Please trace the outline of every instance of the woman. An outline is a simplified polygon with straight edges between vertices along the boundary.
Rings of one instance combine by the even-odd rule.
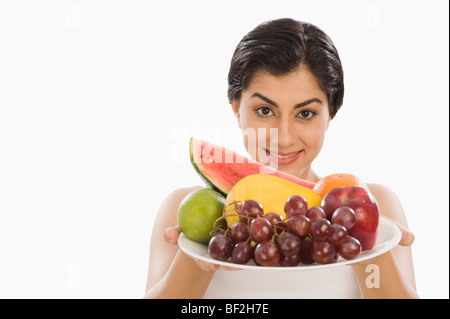
[[[256,133],[258,152],[254,152],[256,160],[269,164],[275,164],[278,169],[312,182],[316,182],[321,179],[311,168],[311,164],[321,150],[328,125],[342,105],[344,92],[343,72],[338,53],[331,40],[325,33],[313,25],[289,19],[280,19],[263,23],[246,35],[239,43],[232,58],[228,80],[228,97],[239,126],[244,131],[252,128]],[[178,205],[185,196],[199,187],[180,189],[172,193],[162,205],[156,218],[152,235],[146,298],[302,298],[417,298],[410,246],[415,238],[407,229],[406,219],[399,200],[392,191],[382,185],[368,184],[370,190],[377,200],[382,215],[394,221],[402,231],[402,238],[399,246],[369,262],[356,264],[351,267],[334,267],[322,270],[296,272],[294,277],[291,272],[266,273],[262,270],[252,271],[231,271],[217,265],[195,260],[183,253],[176,244],[179,233],[176,216]],[[371,269],[376,269],[378,277],[376,286],[366,283]],[[246,150],[255,145],[249,145],[248,139],[244,138]],[[277,131],[276,139],[269,133],[273,128]]]

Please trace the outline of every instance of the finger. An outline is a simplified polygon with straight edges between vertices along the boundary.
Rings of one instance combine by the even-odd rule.
[[[196,259],[194,259],[198,267],[203,270],[206,271],[216,270],[219,269],[220,266],[216,264],[214,264],[204,261]]]
[[[415,240],[415,235],[404,227],[401,228],[402,235],[401,239],[399,243],[402,246],[411,246]]]
[[[218,270],[225,270],[232,271],[243,270],[240,268],[238,268],[230,266],[224,266],[222,264]]]
[[[398,227],[401,232],[401,238],[399,244],[399,245],[404,246],[408,246],[412,245],[415,240],[415,235],[408,229],[404,226],[398,222],[392,219],[388,219],[391,221]]]
[[[178,225],[176,226],[170,227],[165,229],[164,233],[164,237],[165,241],[171,244],[177,244],[180,232],[181,232],[179,227]]]
[[[195,260],[197,264],[201,269],[206,271],[215,270],[226,270],[230,271],[241,270],[240,268],[236,268],[236,267],[220,265],[204,261],[196,259]]]

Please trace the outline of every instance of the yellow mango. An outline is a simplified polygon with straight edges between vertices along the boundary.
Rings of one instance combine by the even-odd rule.
[[[225,205],[225,212],[228,227],[238,220],[237,212],[233,213],[234,207],[233,203],[236,202],[239,204],[246,200],[254,200],[260,203],[263,207],[265,213],[274,212],[279,214],[285,218],[284,205],[288,198],[294,195],[299,195],[304,197],[308,204],[308,208],[321,205],[322,197],[310,188],[296,184],[292,182],[273,175],[263,174],[255,174],[244,177],[235,184],[227,195]]]

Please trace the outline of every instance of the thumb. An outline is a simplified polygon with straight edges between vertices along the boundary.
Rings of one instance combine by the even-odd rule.
[[[401,239],[399,243],[402,246],[411,246],[415,240],[415,235],[405,227],[401,226],[400,229],[402,234]]]
[[[392,219],[388,219],[391,221],[398,227],[401,232],[401,238],[399,244],[399,245],[404,246],[411,246],[415,240],[415,235],[407,228],[398,222]]]
[[[178,225],[176,226],[169,227],[164,230],[164,238],[167,243],[172,244],[177,244],[178,239],[181,231],[180,230],[179,226]]]

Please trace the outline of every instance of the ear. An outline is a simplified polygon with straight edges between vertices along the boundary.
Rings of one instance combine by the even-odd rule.
[[[326,125],[326,132],[328,130],[330,123],[332,119],[330,115],[329,117]]]
[[[235,115],[238,122],[238,127],[241,128],[240,121],[240,106],[239,101],[238,101],[235,99],[230,102],[233,112]]]

